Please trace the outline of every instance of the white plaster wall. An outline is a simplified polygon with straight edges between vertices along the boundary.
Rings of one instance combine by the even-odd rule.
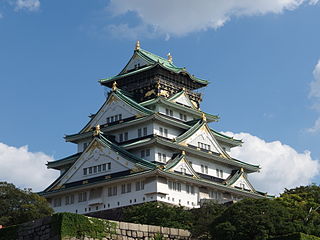
[[[216,173],[216,169],[222,170],[223,172],[223,179],[226,179],[231,173],[232,169],[224,165],[217,163],[210,162],[203,159],[199,159],[194,157],[188,156],[187,155],[187,159],[192,162],[192,166],[195,171],[199,173],[203,173],[201,171],[201,165],[209,166],[208,167],[208,175],[216,177],[218,177]]]
[[[141,64],[139,65],[142,66],[143,66],[147,64],[147,62],[137,56],[135,56],[128,64],[125,69],[125,71],[129,71],[130,70],[135,69],[135,65]]]
[[[168,129],[168,138],[171,139],[175,138],[181,134],[182,134],[182,130],[178,129],[180,128],[175,128],[172,126],[165,125],[160,123],[154,123],[154,126],[153,133],[157,135],[161,136],[160,133],[159,129],[161,126],[164,130],[164,128]],[[163,135],[164,137],[164,134]]]
[[[180,121],[185,122],[180,119],[180,113],[185,114],[187,117],[187,121],[193,120],[194,118],[198,118],[197,116],[190,113],[191,112],[177,110],[173,108],[168,107],[161,105],[160,105],[156,108],[156,112],[157,110],[158,112],[163,114],[166,115],[166,109],[172,110],[173,112],[173,116],[170,116],[174,118],[175,118]]]
[[[142,124],[129,127],[123,128],[120,129],[107,132],[107,134],[113,135],[116,137],[116,141],[120,142],[119,135],[121,133],[129,132],[128,133],[128,140],[129,140],[133,139],[138,138],[138,129],[141,128],[142,134],[143,137],[143,128],[146,127],[147,127],[147,135],[153,134],[153,126],[152,122],[150,122],[148,123]]]

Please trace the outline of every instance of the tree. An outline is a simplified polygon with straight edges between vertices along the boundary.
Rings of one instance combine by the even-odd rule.
[[[45,198],[42,197],[35,193],[32,193],[30,189],[28,190],[22,190],[17,188],[12,184],[5,182],[0,182],[0,225],[8,226],[18,224],[51,215],[53,212],[52,208],[49,205]]]
[[[192,222],[190,230],[192,234],[192,238],[193,237],[200,240],[202,239],[205,240],[211,238],[210,233],[210,225],[226,208],[226,206],[221,204],[216,203],[212,201],[208,201],[210,202],[206,202],[199,208],[195,208],[190,210],[191,216],[191,222]]]
[[[237,240],[249,239],[256,240],[263,240],[269,237],[279,235],[295,232],[300,227],[295,223],[289,222],[292,217],[288,209],[277,201],[266,199],[245,199],[228,207],[220,216],[213,221],[210,228],[213,239],[218,240],[232,239]]]
[[[183,209],[183,207],[172,206],[159,202],[148,202],[143,204],[129,207],[124,210],[124,217],[125,221],[136,223],[145,224],[156,225],[166,227],[189,229],[191,224],[191,214],[187,211]]]

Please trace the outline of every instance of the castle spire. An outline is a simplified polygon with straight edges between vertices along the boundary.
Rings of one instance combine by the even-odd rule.
[[[140,50],[140,41],[138,39],[135,46],[135,50]]]

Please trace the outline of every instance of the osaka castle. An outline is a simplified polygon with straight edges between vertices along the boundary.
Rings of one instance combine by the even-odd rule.
[[[148,202],[156,201],[191,208],[199,207],[203,202],[211,200],[220,203],[240,200],[244,198],[264,198],[267,194],[256,191],[248,179],[247,175],[259,171],[260,167],[234,158],[229,154],[231,148],[241,146],[242,141],[218,132],[209,126],[218,121],[218,117],[200,110],[202,95],[195,90],[208,86],[208,81],[196,77],[183,68],[176,66],[171,55],[163,58],[141,48],[138,40],[131,58],[118,75],[100,80],[101,85],[110,89],[104,102],[98,111],[89,117],[88,123],[77,133],[65,136],[66,142],[77,144],[77,153],[58,160],[46,163],[48,168],[60,170],[60,176],[41,193],[48,201],[56,212],[70,212],[86,214]]]

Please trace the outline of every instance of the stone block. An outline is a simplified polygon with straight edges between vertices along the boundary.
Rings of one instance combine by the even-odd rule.
[[[138,231],[137,233],[137,237],[140,238],[142,238],[144,236],[142,231]]]
[[[149,233],[159,233],[161,229],[160,226],[149,225],[148,229]]]
[[[119,222],[118,228],[119,227],[121,229],[129,230],[128,229],[128,223],[126,222]]]
[[[148,230],[148,225],[143,224],[139,224],[139,230],[143,232],[147,232]]]
[[[132,236],[132,231],[131,230],[127,230],[126,235],[130,237]]]
[[[139,230],[139,225],[141,224],[128,223],[128,229],[130,230],[134,230],[135,231]]]
[[[160,227],[160,233],[167,234],[167,235],[170,234],[170,228],[166,227]]]
[[[178,229],[178,235],[182,237],[189,237],[190,236],[190,232],[187,230],[182,229]]]
[[[178,229],[174,228],[170,228],[170,235],[174,235],[175,236],[179,235],[179,233]]]

